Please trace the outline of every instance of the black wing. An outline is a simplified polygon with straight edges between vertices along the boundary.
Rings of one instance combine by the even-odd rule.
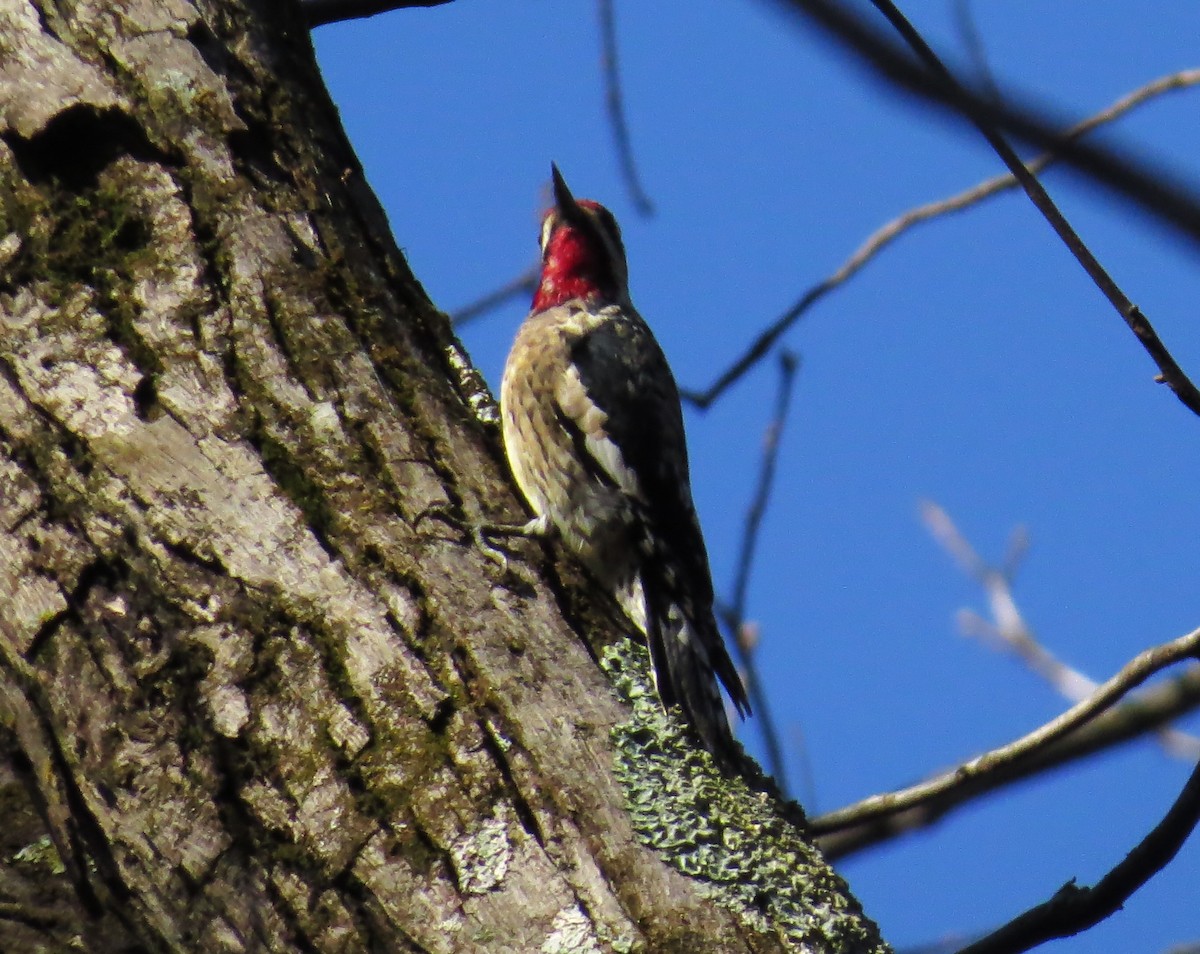
[[[653,620],[647,635],[659,678],[669,677],[659,691],[667,705],[677,702],[689,710],[688,699],[697,688],[690,677],[679,682],[686,664],[679,657],[675,637],[662,631],[669,603],[678,602],[684,615],[692,621],[708,662],[728,691],[740,713],[750,711],[747,696],[712,615],[713,592],[706,551],[691,497],[687,450],[677,386],[660,346],[640,316],[624,315],[600,324],[572,343],[571,356],[590,401],[606,413],[605,436],[618,453],[594,453],[613,472],[623,465],[628,474],[612,473],[617,485],[629,486],[629,473],[634,477],[651,541],[660,541],[663,547],[647,549],[647,578],[643,581]]]

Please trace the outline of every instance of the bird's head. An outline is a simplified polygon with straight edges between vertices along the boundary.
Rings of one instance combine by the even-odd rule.
[[[627,300],[627,268],[620,230],[611,212],[597,202],[574,198],[557,167],[551,164],[555,205],[544,215],[540,236],[542,259],[541,279],[533,301],[533,311],[538,312],[577,298],[603,302],[623,302]]]

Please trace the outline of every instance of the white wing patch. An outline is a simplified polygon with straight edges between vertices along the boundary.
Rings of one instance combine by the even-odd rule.
[[[625,493],[631,497],[645,502],[636,473],[626,465],[619,447],[610,439],[604,427],[608,418],[607,414],[591,400],[575,366],[569,365],[557,388],[556,399],[563,412],[578,428],[584,439],[586,449],[599,468]]]

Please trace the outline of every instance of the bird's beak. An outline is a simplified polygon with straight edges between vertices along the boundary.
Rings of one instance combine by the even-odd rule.
[[[552,163],[552,175],[554,199],[558,210],[565,218],[577,220],[584,214],[571,192],[556,164]]]

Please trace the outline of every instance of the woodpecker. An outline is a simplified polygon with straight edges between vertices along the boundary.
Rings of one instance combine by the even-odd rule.
[[[543,217],[540,236],[542,271],[530,313],[520,327],[506,363],[500,392],[504,450],[517,484],[535,517],[520,529],[528,535],[556,535],[615,599],[649,646],[658,696],[666,707],[678,706],[694,735],[723,765],[736,764],[737,754],[717,680],[723,684],[740,716],[751,712],[746,692],[721,637],[713,612],[713,591],[706,550],[691,495],[687,452],[678,389],[662,350],[629,298],[625,251],[615,217],[598,202],[574,199],[557,167],[552,165],[554,205]]]

